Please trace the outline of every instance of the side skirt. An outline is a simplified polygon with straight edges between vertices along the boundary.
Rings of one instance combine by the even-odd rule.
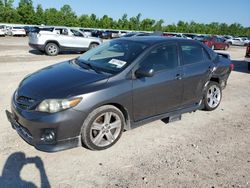
[[[165,123],[171,122],[176,120],[180,120],[181,119],[180,116],[185,113],[192,112],[198,110],[203,109],[203,105],[202,103],[198,103],[200,104],[193,105],[189,107],[181,109],[176,110],[171,112],[162,114],[155,116],[147,118],[137,122],[130,122],[131,126],[131,130],[132,129],[139,127],[143,125],[157,120],[161,120]]]

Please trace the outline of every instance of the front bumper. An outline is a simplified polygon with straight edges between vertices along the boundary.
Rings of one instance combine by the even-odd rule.
[[[55,152],[81,146],[81,128],[85,117],[83,113],[72,109],[53,114],[49,114],[36,112],[31,112],[20,109],[13,104],[12,105],[12,112],[6,111],[7,118],[11,124],[13,129],[15,129],[22,139],[26,141],[29,144],[33,146],[37,149],[41,151],[48,152]],[[52,142],[47,142],[43,136],[47,130],[54,130],[55,136]]]

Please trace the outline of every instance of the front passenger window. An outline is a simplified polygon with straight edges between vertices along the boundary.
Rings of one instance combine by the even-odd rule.
[[[178,61],[177,46],[173,45],[165,45],[167,46],[162,46],[152,50],[149,54],[143,61],[141,65],[144,66],[154,69],[155,73],[156,72],[164,70],[172,69],[178,66]]]

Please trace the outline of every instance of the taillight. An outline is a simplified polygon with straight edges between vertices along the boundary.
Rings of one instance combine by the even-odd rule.
[[[250,53],[250,43],[247,47],[247,53]]]
[[[230,70],[233,71],[234,69],[234,64],[231,63],[230,66]]]

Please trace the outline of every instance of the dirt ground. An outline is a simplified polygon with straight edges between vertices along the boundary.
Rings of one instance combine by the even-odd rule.
[[[250,187],[250,74],[247,70],[247,65],[243,60],[245,51],[244,47],[232,47],[227,51],[234,61],[236,69],[230,76],[227,87],[223,92],[223,98],[221,104],[217,110],[212,112],[199,111],[183,115],[181,121],[165,124],[159,120],[124,133],[118,143],[109,149],[102,151],[90,151],[81,147],[56,153],[45,153],[38,151],[24,142],[11,127],[5,115],[5,109],[10,109],[10,99],[19,82],[28,74],[43,67],[78,56],[80,54],[63,54],[56,57],[49,57],[41,54],[29,48],[27,44],[27,38],[0,38],[0,160],[0,187],[82,187],[99,187],[103,188],[118,187],[191,187]]]

